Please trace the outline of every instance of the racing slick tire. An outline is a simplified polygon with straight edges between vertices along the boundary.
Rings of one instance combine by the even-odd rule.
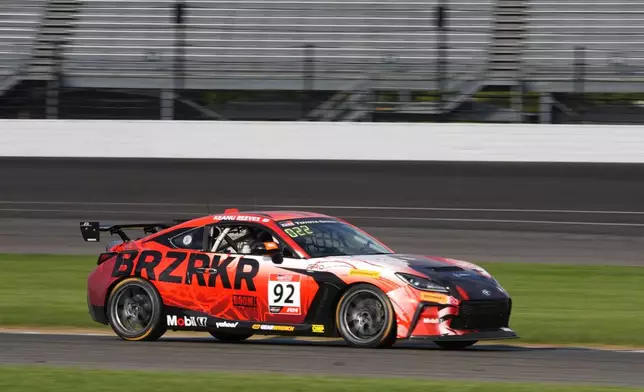
[[[240,342],[249,338],[254,334],[234,334],[228,333],[209,330],[210,335],[219,341],[223,342],[228,343]]]
[[[464,349],[477,343],[479,341],[473,340],[475,341],[436,341],[434,342],[439,348],[449,350],[457,350]]]
[[[134,277],[125,279],[114,287],[109,296],[107,314],[109,324],[115,333],[124,340],[131,341],[151,341],[159,339],[166,331],[167,327],[163,320],[163,304],[160,296],[155,287],[145,279]]]
[[[383,348],[392,346],[396,340],[396,317],[394,309],[389,299],[383,291],[376,287],[368,284],[359,284],[352,287],[343,294],[338,303],[336,311],[336,326],[341,336],[349,346],[360,348]]]

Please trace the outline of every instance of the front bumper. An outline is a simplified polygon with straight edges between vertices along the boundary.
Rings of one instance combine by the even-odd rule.
[[[512,305],[510,298],[505,299],[464,301],[452,302],[448,304],[440,304],[428,302],[420,302],[415,313],[408,334],[407,339],[456,340],[473,340],[518,338],[515,332],[509,328],[509,322]]]
[[[91,305],[91,303],[88,307],[89,309],[89,313],[93,321],[103,324],[107,325],[108,321],[105,310],[105,307],[101,306]]]
[[[496,331],[492,331],[472,332],[461,335],[457,335],[415,336],[411,336],[409,340],[420,340],[443,341],[456,341],[489,340],[515,339],[519,337],[514,331],[508,328],[504,328]]]

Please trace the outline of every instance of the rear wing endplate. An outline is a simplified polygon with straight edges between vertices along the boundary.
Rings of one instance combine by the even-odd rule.
[[[108,232],[112,235],[117,234],[124,241],[129,241],[130,239],[122,229],[129,229],[138,228],[143,229],[144,234],[154,234],[160,229],[162,230],[187,221],[190,219],[183,219],[181,220],[175,220],[170,222],[148,223],[119,224],[113,225],[100,225],[100,223],[96,221],[88,221],[80,222],[80,226],[81,234],[85,242],[100,242],[100,232]]]
[[[100,242],[100,229],[99,222],[81,222],[80,225],[81,233],[84,241],[89,242]]]

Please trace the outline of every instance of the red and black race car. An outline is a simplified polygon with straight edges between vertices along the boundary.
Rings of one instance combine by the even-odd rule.
[[[242,341],[256,334],[303,336],[341,337],[352,347],[390,347],[397,339],[429,339],[444,348],[464,348],[484,339],[504,339],[518,337],[508,326],[512,304],[510,296],[487,271],[470,263],[446,258],[396,253],[375,238],[341,219],[316,213],[284,211],[247,212],[230,209],[221,214],[168,223],[159,223],[100,226],[98,222],[81,222],[80,226],[84,241],[99,241],[102,230],[122,237],[98,257],[97,266],[88,276],[88,307],[94,321],[109,325],[120,338],[132,341],[159,339],[167,330],[207,331],[218,340],[230,342]],[[145,237],[131,240],[125,232],[129,229],[144,230]]]

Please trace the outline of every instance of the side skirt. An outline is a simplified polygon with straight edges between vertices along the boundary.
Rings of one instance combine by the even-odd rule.
[[[222,319],[210,316],[208,314],[180,308],[165,306],[165,313],[162,317],[162,322],[166,323],[168,329],[174,331],[218,331],[233,334],[249,334],[266,335],[289,336],[304,336],[335,337],[339,336],[333,327],[329,325],[309,323],[305,324],[288,324],[250,321],[230,320]]]

